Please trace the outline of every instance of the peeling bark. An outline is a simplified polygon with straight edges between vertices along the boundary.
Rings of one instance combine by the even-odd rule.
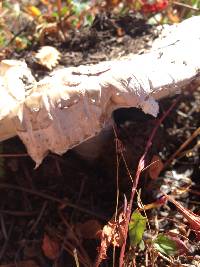
[[[0,141],[18,135],[26,146],[29,154],[35,160],[37,167],[49,151],[56,153],[61,155],[69,149],[78,145],[96,135],[111,123],[111,115],[114,110],[121,107],[140,107],[144,112],[157,116],[159,108],[157,100],[178,93],[183,89],[193,80],[199,80],[200,68],[200,58],[199,54],[200,40],[200,17],[194,17],[177,25],[168,27],[163,33],[166,37],[162,36],[155,41],[150,52],[142,55],[135,55],[126,60],[103,62],[96,65],[65,68],[56,71],[38,82],[34,78],[25,63],[18,61],[2,61],[0,67]]]

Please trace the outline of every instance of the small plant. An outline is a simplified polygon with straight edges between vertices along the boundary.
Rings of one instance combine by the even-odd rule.
[[[142,241],[143,234],[146,228],[147,220],[147,218],[143,216],[142,216],[140,212],[136,210],[136,211],[132,213],[130,222],[129,223],[129,232],[130,244],[131,246],[135,246],[139,245]]]

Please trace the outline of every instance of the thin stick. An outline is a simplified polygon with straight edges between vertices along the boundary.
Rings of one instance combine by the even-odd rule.
[[[174,154],[172,154],[172,156],[165,162],[164,167],[165,168],[172,162],[183,149],[189,145],[189,143],[191,143],[193,139],[197,137],[200,133],[200,127],[198,128],[197,128],[189,138],[180,146]]]
[[[177,6],[180,6],[194,11],[198,11],[196,12],[200,11],[200,9],[187,4],[178,2],[179,1],[172,1],[172,5],[173,4]]]
[[[74,247],[71,241],[67,240],[64,240],[63,248],[73,257],[74,257],[74,252],[73,254],[74,248]],[[77,251],[78,258],[80,263],[85,267],[92,266],[88,264],[80,253],[81,252]],[[56,235],[59,239],[63,241],[63,236],[61,234],[57,233],[56,234]]]
[[[132,205],[133,205],[133,201],[141,173],[144,168],[145,162],[145,158],[148,152],[148,151],[152,144],[153,139],[160,125],[169,114],[173,108],[174,108],[178,101],[180,97],[181,96],[179,96],[170,107],[157,122],[148,140],[145,148],[144,153],[140,158],[137,170],[134,181],[132,187],[131,196],[129,204],[127,206],[126,215],[125,234],[124,238],[124,242],[121,249],[119,262],[119,266],[122,267],[123,267],[124,260],[125,250],[127,239],[128,231],[128,227],[131,215]]]
[[[57,8],[58,15],[59,17],[60,22],[61,20],[61,14],[62,4],[61,0],[56,0]]]
[[[78,256],[79,253],[82,257],[88,264],[90,266],[92,265],[89,257],[87,253],[82,245],[82,242],[81,244],[80,240],[75,233],[72,227],[65,217],[62,213],[62,212],[59,211],[59,214],[63,222],[66,226],[67,228],[67,232],[68,230],[73,240],[75,241],[76,245],[77,247],[78,245],[79,250],[76,250]]]
[[[62,205],[64,204],[68,206],[69,207],[74,208],[80,211],[104,220],[108,219],[91,211],[85,208],[81,207],[69,202],[70,201],[62,200],[53,196],[49,195],[45,193],[39,192],[32,189],[30,189],[15,185],[11,185],[6,183],[0,183],[0,188],[16,190],[28,193],[34,195],[38,196],[45,199],[58,203]]]
[[[0,255],[0,259],[1,261],[6,250],[10,239],[14,224],[14,219],[12,219],[8,232],[8,236],[1,248]]]
[[[116,223],[117,219],[117,216],[119,204],[119,162],[118,145],[118,141],[117,134],[114,126],[113,129],[115,137],[115,143],[116,159],[116,203],[115,216],[114,220]],[[116,248],[114,245],[113,250],[113,267],[115,267],[115,260],[116,252]]]
[[[36,228],[41,219],[43,215],[45,210],[46,210],[48,202],[46,201],[45,200],[42,206],[41,210],[35,222],[32,226],[29,232],[29,234],[33,232]]]
[[[76,247],[73,251],[75,261],[76,265],[76,267],[80,267],[80,264],[79,263]]]
[[[29,211],[31,212],[27,211],[20,211],[4,210],[0,210],[0,214],[4,214],[13,216],[22,217],[30,217],[34,216],[38,214],[38,211]]]
[[[4,218],[2,214],[0,214],[0,218],[1,230],[5,240],[9,239],[8,238],[8,236],[5,224]]]
[[[5,157],[4,158],[19,157],[28,157],[29,156],[28,153],[21,153],[21,154],[19,153],[15,154],[11,154],[1,153],[0,155],[0,159],[1,158]]]

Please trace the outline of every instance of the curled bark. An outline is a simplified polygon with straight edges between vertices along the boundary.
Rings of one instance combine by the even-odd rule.
[[[144,112],[157,116],[159,107],[157,100],[179,92],[187,86],[194,79],[199,80],[200,66],[199,50],[200,44],[200,27],[196,27],[200,22],[200,17],[194,17],[174,26],[170,26],[164,31],[165,37],[161,37],[154,43],[150,52],[146,54],[133,56],[126,60],[103,62],[96,65],[64,68],[56,71],[47,77],[37,82],[24,62],[9,60],[2,61],[0,67],[0,141],[18,135],[26,146],[29,154],[35,160],[37,167],[49,151],[61,154],[96,135],[104,128],[110,124],[112,111],[121,107],[140,107]]]

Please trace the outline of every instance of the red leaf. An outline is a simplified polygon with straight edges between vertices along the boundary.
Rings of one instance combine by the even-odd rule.
[[[162,162],[161,158],[159,156],[155,155],[152,158],[151,163],[149,167],[149,170],[148,170],[150,178],[155,180],[156,179],[157,179],[159,175],[163,168],[164,164]]]
[[[193,230],[194,231],[196,235],[198,240],[200,240],[200,216],[192,212],[184,207],[172,197],[168,195],[165,194],[166,197],[168,201],[172,202],[182,214],[188,221],[190,225],[191,230]]]
[[[162,11],[167,8],[168,4],[169,6],[169,1],[167,0],[155,0],[154,3],[149,3],[148,0],[143,0],[143,5],[141,9],[143,13],[154,13]]]
[[[111,219],[104,227],[102,233],[101,240],[101,244],[99,249],[98,258],[96,262],[95,267],[99,266],[102,260],[107,258],[107,250],[109,247],[111,245],[119,247],[122,246],[123,242],[124,242],[125,230],[126,221],[124,215],[124,213],[120,213],[117,220]]]
[[[44,255],[48,258],[52,260],[54,260],[58,258],[60,251],[60,245],[56,241],[51,239],[47,234],[45,234],[43,239],[42,248]]]
[[[147,210],[160,207],[166,204],[167,200],[165,196],[163,196],[161,197],[154,202],[153,202],[149,204],[144,205],[140,207],[140,210]]]
[[[175,242],[177,248],[177,252],[179,255],[186,254],[187,254],[189,250],[185,243],[179,238],[178,234],[170,232],[169,231],[166,235],[172,240]]]
[[[87,239],[97,239],[101,237],[102,227],[102,225],[96,220],[89,220],[83,223],[78,223],[75,228],[78,233],[82,238]]]

